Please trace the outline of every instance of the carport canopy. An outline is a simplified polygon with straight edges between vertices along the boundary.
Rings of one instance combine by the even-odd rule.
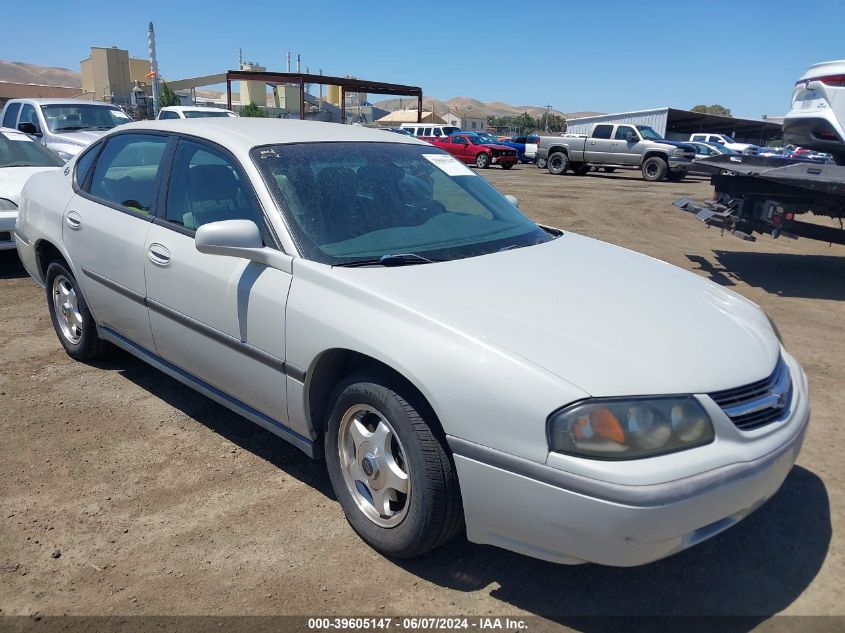
[[[739,141],[753,143],[764,146],[774,139],[782,138],[782,126],[777,123],[767,121],[729,117],[695,112],[681,109],[668,108],[667,118],[666,137],[670,139],[672,134],[718,133],[727,134]]]

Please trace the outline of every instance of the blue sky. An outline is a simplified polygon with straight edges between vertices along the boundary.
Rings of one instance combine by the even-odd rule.
[[[42,0],[35,5],[23,2],[4,3],[0,59],[79,69],[79,61],[87,56],[90,45],[128,48],[132,56],[147,57],[146,26],[151,18],[156,24],[159,63],[163,76],[174,78],[208,74],[236,68],[240,46],[246,59],[283,71],[286,51],[302,54],[304,67],[334,74],[422,86],[424,93],[442,99],[460,95],[521,105],[550,105],[562,111],[622,111],[661,106],[688,108],[698,103],[721,103],[740,116],[780,115],[788,110],[791,87],[810,63],[845,58],[845,0],[652,0],[647,3],[610,0],[583,3],[443,0],[437,3],[302,1],[206,1],[80,2]]]

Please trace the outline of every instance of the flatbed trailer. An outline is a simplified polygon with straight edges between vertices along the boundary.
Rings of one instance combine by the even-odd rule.
[[[842,225],[845,214],[845,166],[812,163],[781,158],[740,155],[722,155],[694,162],[697,168],[709,172],[714,189],[713,200],[699,202],[684,198],[675,201],[674,205],[682,210],[693,214],[705,224],[723,229],[744,240],[756,240],[755,233],[767,234],[773,237],[805,238],[845,245],[845,230]],[[829,226],[797,220],[796,217],[808,213],[838,219],[838,226]]]

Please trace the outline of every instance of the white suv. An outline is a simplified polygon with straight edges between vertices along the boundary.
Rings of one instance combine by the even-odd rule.
[[[784,117],[783,132],[785,143],[831,153],[838,165],[845,165],[845,60],[817,63],[808,69],[795,85],[792,97],[792,110]]]
[[[731,137],[725,134],[698,133],[690,135],[689,142],[711,143],[715,143],[723,146],[743,154],[755,154],[760,149],[758,145],[737,142]]]

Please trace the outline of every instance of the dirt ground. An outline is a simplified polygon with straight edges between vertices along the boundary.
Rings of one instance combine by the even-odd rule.
[[[495,168],[482,172],[498,189],[519,197],[523,210],[534,219],[634,249],[700,274],[757,301],[777,322],[789,349],[803,365],[811,382],[813,418],[800,460],[775,498],[748,519],[715,538],[664,561],[633,569],[557,566],[459,539],[419,560],[391,562],[365,546],[346,524],[321,467],[291,446],[122,352],[88,366],[65,356],[52,329],[43,293],[25,274],[13,252],[0,256],[0,614],[309,614],[372,615],[531,614],[579,629],[591,628],[575,616],[613,614],[743,614],[761,622],[773,614],[845,614],[845,492],[843,463],[845,392],[839,385],[845,354],[845,247],[764,237],[752,244],[708,229],[670,204],[677,197],[708,198],[713,191],[704,178],[678,183],[644,183],[635,172],[555,177],[530,165],[503,171]]]

